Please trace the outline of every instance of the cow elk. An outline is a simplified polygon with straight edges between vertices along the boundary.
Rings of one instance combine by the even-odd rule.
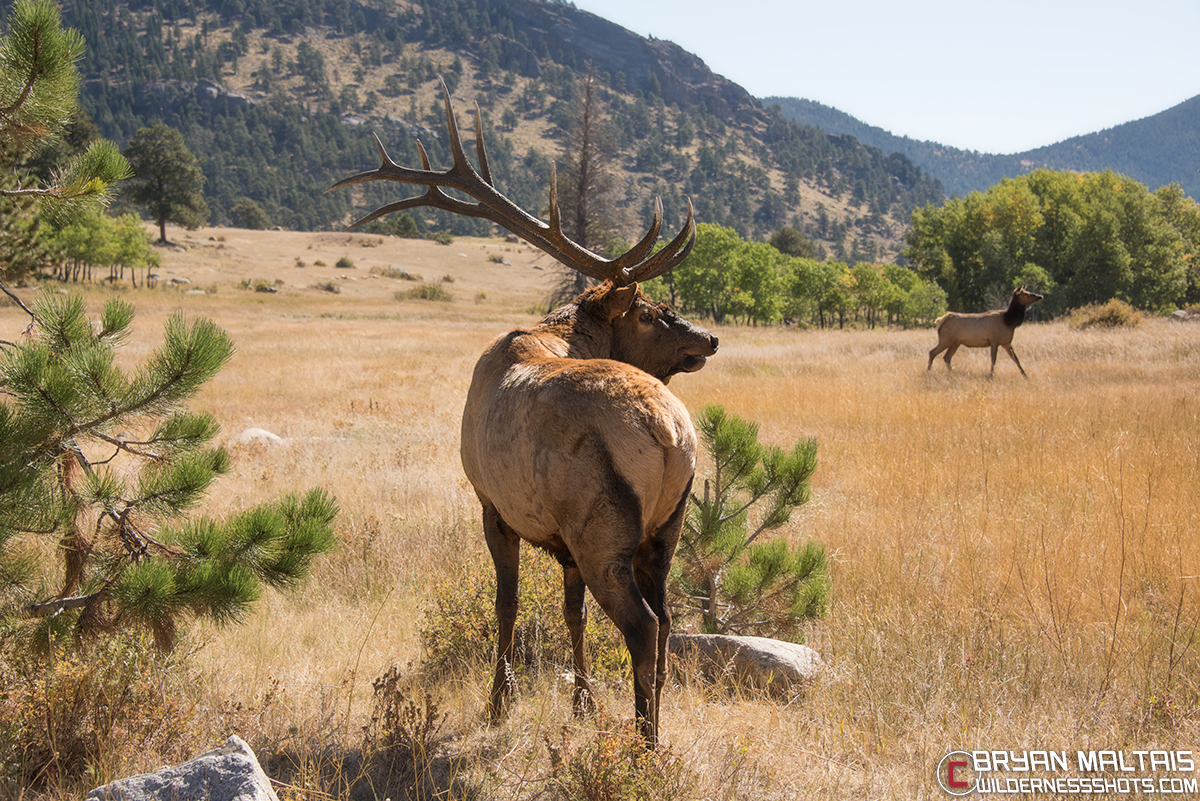
[[[989,347],[991,358],[991,375],[994,375],[998,348],[1003,347],[1017,366],[1023,376],[1027,377],[1011,344],[1014,332],[1025,320],[1027,307],[1043,299],[1043,295],[1031,292],[1022,287],[1014,291],[1007,309],[976,313],[948,312],[936,320],[938,339],[937,346],[930,351],[927,370],[932,368],[933,361],[938,354],[945,350],[944,361],[951,370],[951,360],[960,345],[975,348]]]
[[[377,139],[383,165],[337,183],[332,189],[373,180],[391,180],[428,187],[424,194],[385,205],[349,227],[354,228],[397,210],[426,206],[490,220],[535,245],[565,265],[601,282],[531,327],[504,334],[490,344],[475,367],[462,418],[461,461],[481,504],[484,534],[497,574],[498,649],[488,711],[494,720],[502,715],[511,696],[520,544],[523,540],[554,555],[563,567],[564,616],[572,644],[575,675],[574,703],[577,712],[592,708],[592,690],[584,647],[585,587],[620,630],[631,656],[636,721],[651,747],[657,742],[660,693],[666,679],[667,643],[671,625],[665,585],[682,526],[694,472],[697,439],[687,410],[665,385],[675,373],[699,371],[718,348],[718,338],[643,295],[637,284],[663,274],[685,259],[695,239],[695,224],[690,202],[685,226],[669,244],[653,253],[663,218],[658,200],[649,232],[628,252],[608,260],[589,251],[563,235],[552,176],[548,224],[525,212],[495,189],[484,147],[480,114],[476,108],[477,172],[466,158],[447,89],[442,85],[453,165],[444,171],[432,170],[425,150],[418,144],[424,169],[407,169],[392,162]],[[445,194],[444,188],[460,191],[473,200]]]

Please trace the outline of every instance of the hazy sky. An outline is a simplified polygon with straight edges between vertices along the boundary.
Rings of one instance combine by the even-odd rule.
[[[815,100],[898,135],[989,153],[1016,153],[1156,114],[1200,94],[1200,0],[1012,0],[985,3],[961,0],[574,0],[575,5],[643,35],[669,40],[702,58],[711,70],[745,87],[754,97],[783,96]]]

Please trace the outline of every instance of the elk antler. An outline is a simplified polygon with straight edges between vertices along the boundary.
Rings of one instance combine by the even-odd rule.
[[[609,280],[619,286],[647,280],[663,274],[682,262],[694,244],[696,230],[693,207],[689,198],[687,219],[683,228],[673,240],[658,252],[650,253],[658,238],[662,222],[662,202],[655,197],[653,221],[647,234],[627,252],[611,259],[604,258],[579,245],[563,234],[557,199],[556,175],[553,169],[550,186],[550,220],[548,224],[524,211],[496,189],[491,176],[483,139],[481,115],[477,105],[475,113],[476,147],[480,166],[478,173],[467,159],[452,109],[449,90],[439,75],[444,96],[449,140],[454,166],[442,171],[432,170],[425,148],[417,141],[423,169],[404,168],[390,159],[376,134],[375,139],[382,161],[381,167],[339,181],[327,191],[375,180],[389,180],[429,187],[424,194],[382,206],[345,229],[352,230],[392,212],[423,206],[429,206],[462,215],[487,219],[516,234],[570,268],[598,280]],[[461,200],[445,193],[444,188],[457,190],[473,198],[475,202]]]

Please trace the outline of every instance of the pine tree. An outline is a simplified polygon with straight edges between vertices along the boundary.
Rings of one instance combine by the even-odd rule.
[[[125,152],[136,178],[125,192],[133,204],[147,209],[151,218],[160,226],[160,243],[167,243],[165,226],[168,221],[178,223],[193,230],[208,221],[209,209],[202,192],[205,177],[195,156],[188,150],[179,131],[163,123],[136,131]]]
[[[170,648],[182,619],[200,616],[223,622],[240,618],[266,585],[288,588],[306,576],[316,555],[332,549],[336,502],[321,490],[259,506],[223,522],[185,518],[230,463],[224,450],[210,446],[219,429],[211,416],[186,411],[185,404],[228,360],[234,349],[227,335],[209,320],[174,316],[166,323],[164,343],[131,375],[116,366],[115,351],[129,335],[134,309],[121,299],[110,299],[97,323],[89,321],[81,298],[41,294],[29,314],[34,322],[20,342],[0,342],[0,513],[0,625],[87,637],[126,627],[149,628],[160,648]]]
[[[583,247],[601,253],[607,250],[614,239],[618,212],[613,201],[616,188],[613,166],[615,145],[612,133],[603,116],[595,68],[589,65],[588,73],[580,79],[580,99],[574,110],[571,127],[567,133],[562,153],[564,167],[559,177],[558,195],[564,233]],[[552,300],[552,306],[571,300],[588,286],[588,278],[577,271],[565,269],[559,271],[558,282]]]
[[[794,509],[810,501],[810,482],[816,467],[817,442],[811,438],[799,441],[790,452],[758,443],[758,425],[727,414],[723,406],[707,405],[697,420],[701,441],[713,463],[714,475],[704,481],[703,497],[694,494],[676,555],[672,588],[684,614],[700,614],[702,632],[720,634],[756,634],[779,637],[793,636],[801,621],[823,614],[829,589],[824,548],[813,540],[791,549],[783,538],[760,541],[761,536],[786,524]],[[750,531],[750,509],[761,504],[765,505],[756,512],[757,524]]]
[[[58,6],[50,0],[20,0],[13,6],[7,35],[0,38],[0,279],[17,283],[50,258],[34,208],[40,208],[53,219],[62,220],[82,211],[99,209],[108,201],[110,184],[128,176],[128,165],[113,143],[98,139],[62,160],[61,165],[50,171],[48,181],[39,182],[20,167],[25,158],[69,129],[79,112],[75,103],[80,79],[76,64],[83,52],[82,39],[76,31],[62,29]]]

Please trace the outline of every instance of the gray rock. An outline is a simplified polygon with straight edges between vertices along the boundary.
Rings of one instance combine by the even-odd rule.
[[[84,801],[279,801],[251,748],[240,737],[233,735],[219,748],[201,755],[176,767],[165,767],[156,772],[118,780],[91,791]]]
[[[248,428],[230,439],[228,443],[231,446],[250,446],[254,445],[277,446],[287,444],[285,439],[267,430],[259,428]]]
[[[815,680],[823,668],[823,663],[815,650],[807,646],[761,637],[748,636],[672,634],[669,641],[669,650],[677,665],[681,661],[695,666],[706,680],[715,683],[730,681],[772,691],[790,691]]]

